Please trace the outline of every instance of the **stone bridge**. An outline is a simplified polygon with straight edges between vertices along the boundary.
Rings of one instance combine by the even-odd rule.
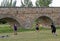
[[[0,19],[5,19],[9,24],[14,25],[12,24],[17,24],[19,26],[26,28],[31,28],[33,24],[34,24],[36,20],[40,19],[41,23],[39,23],[44,25],[44,23],[47,27],[48,24],[51,24],[51,22],[54,22],[56,26],[59,26],[60,24],[60,7],[39,7],[41,8],[37,7],[27,8],[28,7],[21,8],[23,7],[16,7],[12,8],[14,7],[9,8],[5,7],[4,9],[4,7],[0,7]],[[42,23],[42,21],[43,21],[43,22]]]

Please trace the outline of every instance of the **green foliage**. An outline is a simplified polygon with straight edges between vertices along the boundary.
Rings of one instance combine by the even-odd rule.
[[[11,25],[1,24],[0,25],[0,33],[6,33],[14,31],[13,30],[10,26]]]
[[[39,2],[38,0],[37,0],[35,4],[36,4],[36,7],[40,7]]]
[[[0,33],[9,33],[14,32],[14,31],[10,25],[6,24],[0,24]],[[33,29],[29,29],[21,28],[23,27],[18,28],[18,31],[16,32],[21,32],[32,31],[36,31],[35,23],[32,28]],[[42,30],[51,30],[51,28],[41,27],[39,27],[40,32]],[[60,30],[60,27],[56,27],[58,31],[59,28]]]
[[[4,7],[15,7],[16,5],[16,0],[13,2],[13,0],[4,0],[1,2],[1,6]]]
[[[8,22],[7,21],[3,19],[0,19],[0,24],[4,24]]]
[[[31,1],[32,0],[24,0],[24,2],[22,2],[22,0],[21,1],[21,5],[22,3],[21,7],[33,7],[33,5]]]
[[[21,1],[21,5],[22,3],[21,7],[24,7],[25,6],[23,2],[22,1],[22,0]]]
[[[36,6],[39,7],[49,7],[49,4],[53,3],[52,2],[52,0],[37,0],[36,2]]]
[[[12,3],[12,7],[15,7],[16,5],[16,0]]]
[[[0,24],[0,33],[9,33],[14,32],[13,28],[9,25],[7,24]],[[21,27],[19,28],[18,28],[17,32],[21,32],[30,31],[34,31],[36,29],[26,29]]]

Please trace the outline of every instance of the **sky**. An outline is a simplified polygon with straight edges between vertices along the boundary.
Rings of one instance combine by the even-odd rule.
[[[51,4],[48,6],[53,7],[60,7],[60,0],[53,0]],[[17,4],[16,5],[17,7],[21,5],[21,0],[17,0]],[[31,0],[34,6],[36,5],[34,3],[37,1],[35,0]],[[2,1],[3,0],[0,0],[0,6]]]

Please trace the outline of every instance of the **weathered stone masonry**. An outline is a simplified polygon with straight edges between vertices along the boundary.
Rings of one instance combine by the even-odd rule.
[[[50,18],[51,18],[56,25],[60,25],[60,7],[44,7],[38,8],[34,7],[30,8],[21,8],[17,7],[13,8],[4,8],[0,7],[0,19],[1,19],[5,18],[8,22],[8,23],[12,24],[16,23],[16,24],[20,25],[25,28],[31,28],[32,25],[36,19],[42,16],[46,16]]]

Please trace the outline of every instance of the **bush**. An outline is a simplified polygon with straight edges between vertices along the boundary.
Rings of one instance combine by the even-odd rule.
[[[4,33],[11,32],[13,31],[11,27],[8,25],[0,25],[0,33]]]

